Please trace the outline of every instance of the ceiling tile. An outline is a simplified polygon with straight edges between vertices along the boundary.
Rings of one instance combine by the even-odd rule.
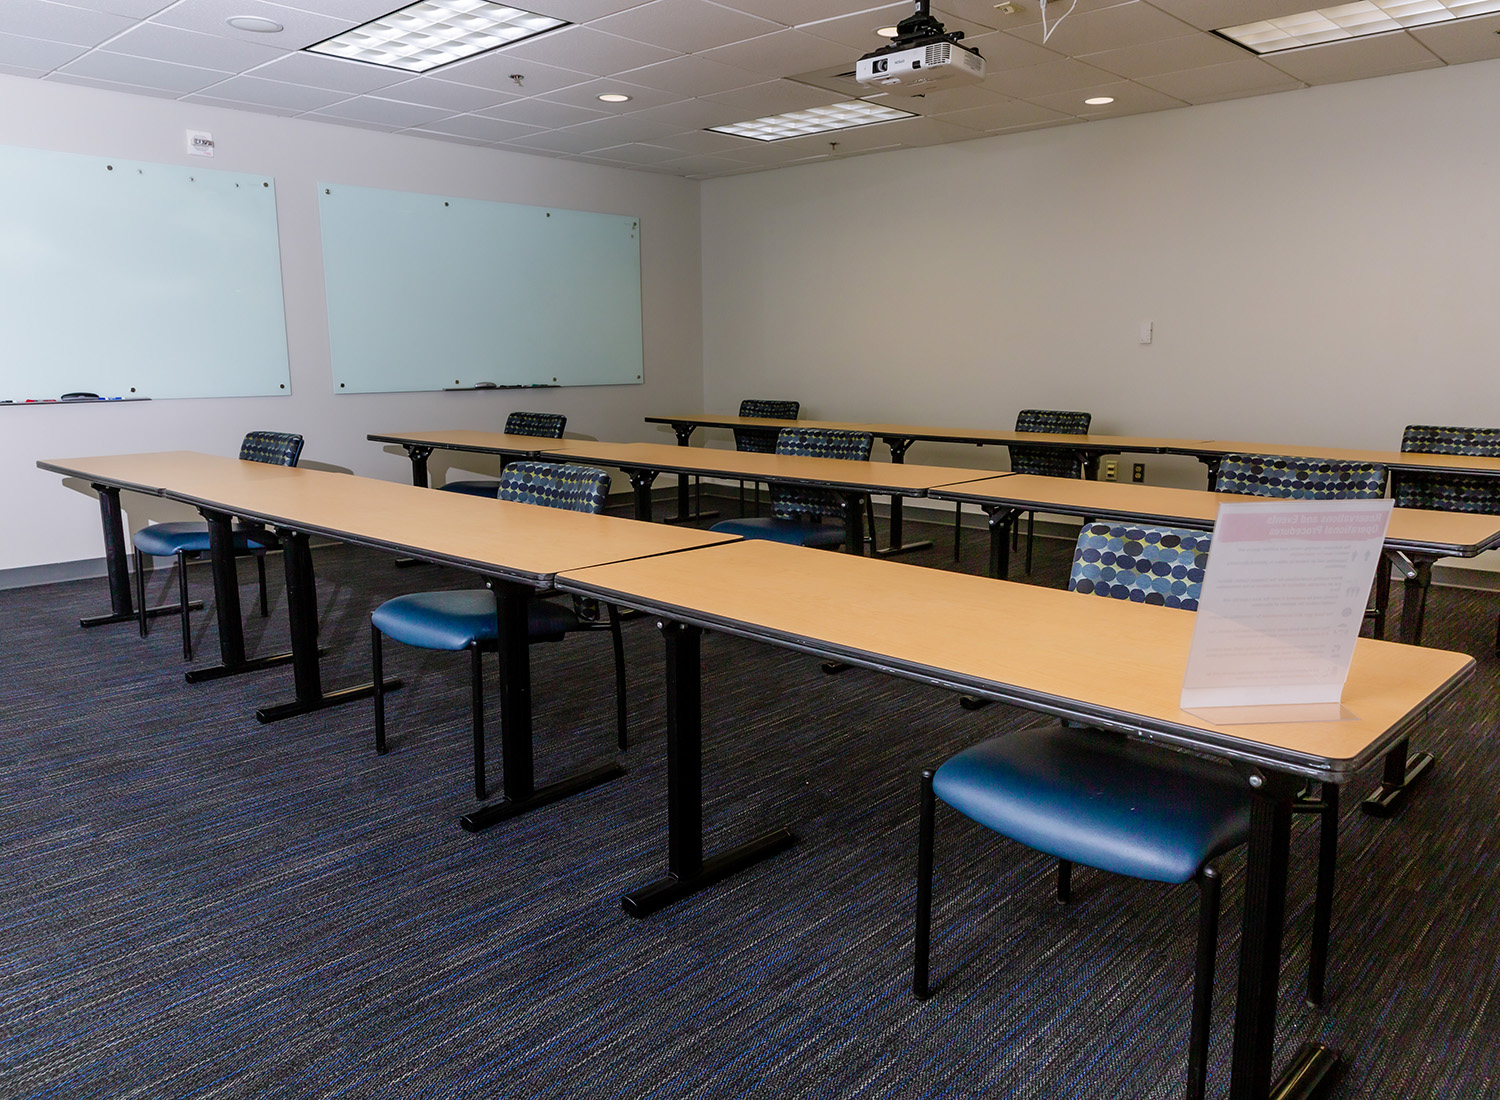
[[[965,109],[991,105],[1006,98],[983,83],[960,85],[928,92],[920,96],[874,95],[864,97],[874,102],[924,115],[945,114]]]
[[[701,0],[653,0],[651,2],[593,22],[592,28],[683,53],[697,53],[757,35],[763,35],[783,29],[778,23],[738,12]]]
[[[654,139],[653,143],[692,154],[721,154],[727,156],[733,155],[732,151],[745,147],[745,139],[725,134],[704,130],[693,130]]]
[[[380,99],[368,95],[350,98],[321,109],[317,113],[320,117],[339,118],[401,128],[420,126],[446,117],[452,113],[420,105]]]
[[[179,3],[154,15],[151,22],[234,38],[260,45],[270,45],[292,50],[299,49],[350,29],[350,21],[255,0],[192,0],[192,3]],[[235,16],[257,16],[283,24],[283,32],[269,34],[242,30],[229,26],[225,20]]]
[[[0,74],[29,78],[39,79],[48,75],[48,70],[42,69],[28,68],[18,65],[12,65],[0,60]]]
[[[528,150],[532,149],[562,154],[583,153],[597,144],[597,135],[570,132],[567,128],[559,130],[542,131],[506,142],[506,146]]]
[[[1148,0],[1151,5],[1199,29],[1212,30],[1295,14],[1315,9],[1322,0],[1204,0]]]
[[[525,9],[577,24],[588,23],[625,10],[640,6],[650,0],[525,0]]]
[[[298,110],[239,100],[221,99],[205,93],[193,93],[179,98],[179,102],[195,104],[270,115],[281,117],[294,117],[304,113]]]
[[[219,99],[298,112],[318,110],[349,97],[343,92],[262,79],[256,76],[235,76],[204,89],[200,94]]]
[[[199,90],[226,78],[225,72],[134,57],[94,50],[68,63],[60,71],[73,75],[108,81],[119,84],[183,94]]]
[[[687,97],[705,95],[762,82],[764,75],[712,61],[697,55],[682,55],[663,62],[629,71],[619,75],[633,83]]]
[[[1018,100],[1006,100],[993,105],[965,110],[942,116],[943,120],[981,131],[992,131],[1066,120],[1073,116]]]
[[[511,121],[475,115],[466,114],[455,116],[424,124],[416,128],[420,131],[459,136],[482,142],[502,142],[528,136],[539,132],[539,128]]]
[[[286,56],[289,52],[285,49],[215,34],[206,34],[150,22],[144,22],[111,40],[104,48],[111,52],[238,73]]]
[[[855,52],[847,58],[850,68],[859,56],[890,44],[890,40],[876,33],[878,29],[896,24],[911,14],[913,5],[908,3],[890,3],[836,18],[799,26],[800,31],[843,45]],[[993,24],[984,25],[949,15],[939,17],[948,32],[963,31],[967,39],[993,31]]]
[[[1062,60],[1064,55],[1048,48],[1040,46],[1003,32],[996,32],[965,39],[964,44],[978,50],[985,59],[987,73],[992,73]]]
[[[1243,59],[1246,54],[1243,50],[1219,38],[1199,33],[1192,34],[1079,56],[1078,60],[1129,79],[1209,66]]]
[[[549,101],[543,98],[513,100],[496,106],[475,112],[485,116],[524,124],[529,126],[555,129],[606,116],[609,112]],[[604,107],[596,101],[596,106]]]
[[[565,132],[581,136],[590,141],[589,150],[633,142],[648,142],[677,132],[677,128],[631,116],[599,119],[567,127]]]
[[[380,98],[420,104],[453,112],[475,112],[521,98],[503,91],[482,88],[439,79],[428,75],[387,86],[377,91]]]
[[[1052,27],[1045,46],[1073,57],[1085,54],[1190,34],[1195,29],[1140,0],[1087,12],[1076,11]],[[1043,27],[1038,23],[1012,32],[1016,37],[1042,46]]]
[[[0,32],[0,65],[33,70],[38,74],[47,72],[81,55],[89,47]]]
[[[343,91],[351,95],[370,91],[409,79],[411,74],[373,65],[302,52],[294,52],[254,69],[254,75],[269,79]]]
[[[94,10],[137,18],[145,18],[170,6],[178,0],[74,0],[74,6],[84,6]]]
[[[620,78],[603,78],[583,82],[539,97],[551,102],[561,103],[611,115],[621,115],[651,107],[678,101],[681,97],[674,94],[632,84]],[[598,95],[610,93],[626,94],[632,97],[627,103],[609,103],[598,100]]]
[[[678,131],[693,131],[732,123],[743,120],[739,111],[732,106],[701,98],[684,100],[636,112],[631,116],[671,126]]]
[[[1307,84],[1325,84],[1443,65],[1441,61],[1406,32],[1393,32],[1358,39],[1346,40],[1279,52],[1262,57],[1264,62]]]
[[[1190,103],[1207,103],[1243,96],[1298,89],[1305,85],[1257,59],[1247,57],[1240,61],[1142,78],[1138,82]]]
[[[675,51],[625,38],[586,27],[567,27],[526,40],[506,49],[507,56],[571,68],[601,75],[610,75],[679,56]]]
[[[630,143],[593,151],[594,156],[620,163],[638,165],[655,165],[679,158],[679,154],[674,150],[643,143]]]
[[[836,93],[786,80],[778,80],[703,97],[712,101],[729,105],[744,112],[743,118],[747,120],[839,102],[843,97]]]
[[[692,178],[710,178],[721,173],[745,168],[744,163],[726,158],[703,154],[664,162],[662,166],[673,169],[679,174]]]
[[[1500,15],[1487,15],[1411,29],[1408,33],[1431,52],[1449,64],[1463,63],[1500,57]]]
[[[509,51],[499,50],[442,67],[440,71],[442,79],[529,96],[541,95],[592,79],[591,74],[534,61],[524,61],[510,56]],[[524,78],[518,87],[511,74],[518,74]]]
[[[3,28],[6,33],[77,45],[94,46],[128,29],[133,21],[123,16],[40,0],[4,0]]]
[[[853,65],[855,58],[848,56],[848,50],[839,44],[798,30],[788,29],[703,52],[709,60],[761,73],[767,76],[784,76],[788,74],[838,64]]]
[[[413,0],[266,0],[273,6],[307,12],[337,19],[352,27],[386,15],[415,1]]]
[[[1132,0],[1075,0],[1051,0],[1046,13],[1047,27],[1053,27],[1069,18],[1136,1]],[[1025,28],[1042,23],[1042,8],[1038,0],[1021,0],[1015,4],[1016,11],[1009,14],[991,10],[991,20],[997,29],[1016,34]]]
[[[1185,106],[1184,101],[1145,86],[1126,81],[1122,81],[1061,93],[1032,97],[1031,102],[1041,107],[1072,115],[1087,120],[1095,120],[1149,112]],[[1101,105],[1087,105],[1082,100],[1096,97],[1112,97],[1114,103]]]
[[[170,90],[147,87],[94,78],[78,74],[72,74],[57,70],[43,78],[48,81],[71,84],[124,93],[170,99],[177,99],[179,94]]]
[[[987,77],[986,82],[991,88],[1013,98],[1032,99],[1038,96],[1090,87],[1113,81],[1114,75],[1074,60],[1068,59],[1062,61],[1002,72]]]
[[[872,8],[880,6],[878,0],[869,0],[863,4],[858,0],[735,0],[732,6],[741,11],[788,26],[795,26],[845,15],[854,7]]]

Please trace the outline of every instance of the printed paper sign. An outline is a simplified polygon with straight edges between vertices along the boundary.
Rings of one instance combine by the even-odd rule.
[[[1339,717],[1339,703],[1394,502],[1386,500],[1284,501],[1222,505],[1218,511],[1182,692],[1181,708],[1201,713],[1206,708],[1315,707],[1298,712],[1204,715],[1216,721],[1292,721]]]

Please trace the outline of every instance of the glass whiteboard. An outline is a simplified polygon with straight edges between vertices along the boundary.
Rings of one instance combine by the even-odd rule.
[[[335,392],[398,392],[494,385],[499,386],[636,384],[643,374],[639,220],[629,217],[329,184],[318,185],[325,282]]]
[[[102,397],[187,398],[288,394],[290,387],[274,187],[269,177],[0,146],[0,328],[6,343],[0,362],[0,400],[57,398],[60,392],[89,391]]]

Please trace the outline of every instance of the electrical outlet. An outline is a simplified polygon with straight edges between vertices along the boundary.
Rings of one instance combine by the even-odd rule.
[[[1132,482],[1137,483],[1144,483],[1145,463],[1134,463],[1132,470]]]
[[[1102,479],[1106,481],[1116,481],[1118,476],[1118,459],[1111,457],[1104,460],[1102,466]]]

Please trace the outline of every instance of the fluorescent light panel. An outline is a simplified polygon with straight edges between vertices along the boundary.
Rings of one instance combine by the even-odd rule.
[[[1500,0],[1359,0],[1350,3],[1217,30],[1218,34],[1260,55],[1329,42],[1344,40],[1497,12],[1500,8]]]
[[[423,0],[309,47],[308,51],[420,73],[566,25],[565,21],[482,0]]]
[[[856,100],[832,105],[759,118],[745,122],[708,128],[713,131],[763,141],[773,141],[852,128],[869,124],[916,116],[912,113],[861,100]]]

